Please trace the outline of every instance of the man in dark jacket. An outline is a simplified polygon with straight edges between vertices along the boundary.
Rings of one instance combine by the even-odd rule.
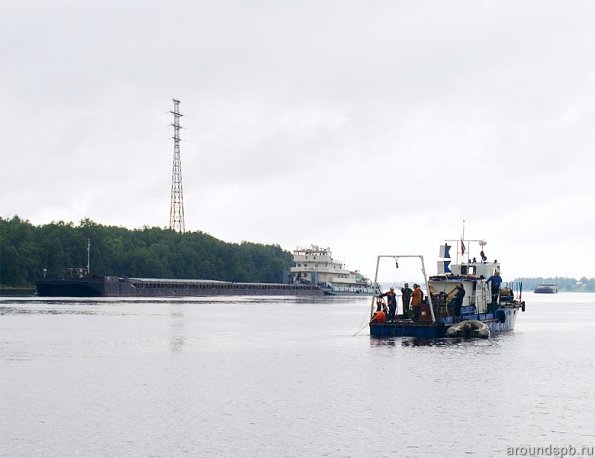
[[[451,305],[453,306],[454,312],[454,316],[456,317],[460,317],[461,315],[461,308],[463,303],[463,299],[465,295],[465,290],[462,284],[458,284],[456,288],[456,292],[452,300],[451,301]]]
[[[388,316],[388,320],[394,320],[395,318],[397,306],[396,295],[393,288],[391,286],[390,290],[383,294],[378,297],[387,297],[388,303],[389,312]]]
[[[500,292],[500,288],[502,281],[501,277],[498,270],[496,270],[493,275],[488,278],[485,283],[491,283],[491,290],[492,304],[497,304],[499,292]]]
[[[412,290],[412,289],[408,287],[408,283],[405,283],[403,288],[401,288],[403,307],[403,315],[407,318],[410,307],[411,296],[413,291]]]

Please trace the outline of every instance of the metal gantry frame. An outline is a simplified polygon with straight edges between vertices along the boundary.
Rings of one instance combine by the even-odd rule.
[[[170,229],[181,233],[185,232],[183,196],[182,178],[180,148],[180,119],[183,115],[179,111],[180,100],[172,99],[174,103],[174,110],[169,112],[174,115],[174,122],[171,124],[174,128],[174,143],[173,164],[171,190],[170,217]]]
[[[426,273],[424,260],[423,255],[378,255],[377,260],[375,276],[374,280],[374,284],[378,284],[378,277],[380,262],[381,258],[391,258],[397,260],[403,258],[416,258],[420,259],[422,272],[426,289],[428,301],[433,323],[437,322],[436,321],[430,294],[429,291],[429,286]],[[372,319],[374,313],[375,299],[373,296],[371,306],[370,319]]]

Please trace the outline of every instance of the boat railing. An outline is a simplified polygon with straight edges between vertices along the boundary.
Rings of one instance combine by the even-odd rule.
[[[431,316],[432,323],[436,323],[436,317],[432,300],[431,294],[429,294],[429,287],[428,278],[426,273],[423,255],[378,255],[377,257],[376,270],[374,280],[374,285],[379,285],[378,281],[378,277],[381,259],[386,258],[394,260],[397,268],[398,268],[398,260],[401,259],[408,258],[419,259],[421,265],[421,269],[424,281],[424,288],[426,292],[424,295],[424,299],[422,303],[428,305]],[[374,295],[372,298],[370,313],[370,320],[372,320],[375,312],[376,298]]]

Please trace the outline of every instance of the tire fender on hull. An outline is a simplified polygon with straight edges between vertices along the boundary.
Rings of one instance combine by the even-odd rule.
[[[506,314],[504,310],[498,310],[496,313],[496,317],[500,323],[505,323],[506,321]]]
[[[449,327],[446,333],[447,337],[479,338],[488,338],[490,335],[490,330],[488,326],[484,323],[480,321],[476,320],[466,320],[459,323],[453,325]]]

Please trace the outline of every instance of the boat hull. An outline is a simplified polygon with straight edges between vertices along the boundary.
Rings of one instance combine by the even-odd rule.
[[[315,286],[265,283],[242,283],[194,280],[141,279],[108,276],[104,277],[76,278],[41,278],[36,281],[37,295],[45,297],[184,297],[258,295],[313,296],[322,296],[324,292]]]
[[[551,288],[546,288],[540,287],[542,288],[536,288],[534,291],[535,294],[555,294],[559,291],[557,291]]]
[[[104,296],[104,281],[97,279],[41,279],[36,282],[37,295],[45,297],[99,297]]]
[[[370,323],[370,336],[382,338],[391,337],[410,337],[433,338],[441,338],[446,337],[449,328],[459,322],[465,320],[476,320],[488,326],[492,335],[500,333],[514,330],[515,324],[518,313],[522,308],[521,303],[499,308],[493,313],[473,314],[467,314],[462,316],[460,320],[454,321],[452,317],[445,318],[435,323],[415,321],[408,319],[398,319],[394,321],[379,323],[374,322]]]
[[[539,294],[554,294],[558,292],[558,286],[555,284],[541,283],[543,284],[539,284],[534,290],[534,293]]]

